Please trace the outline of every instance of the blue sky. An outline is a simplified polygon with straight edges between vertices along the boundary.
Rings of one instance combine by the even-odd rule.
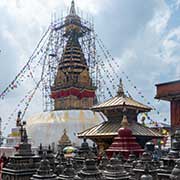
[[[162,121],[165,117],[169,119],[169,103],[161,101],[154,100],[156,90],[155,84],[168,81],[176,80],[180,78],[180,65],[179,61],[180,55],[180,0],[98,0],[76,0],[75,2],[78,7],[78,12],[83,11],[84,13],[94,17],[95,27],[97,33],[111,53],[120,67],[120,69],[116,67],[116,71],[123,80],[126,88],[131,94],[136,99],[143,103],[147,103],[137,93],[130,83],[128,83],[126,77],[120,72],[124,71],[132,81],[144,95],[160,112],[161,117],[154,111],[150,114],[154,120]],[[27,61],[41,37],[43,33],[47,28],[50,23],[51,16],[55,11],[57,16],[65,15],[72,0],[0,0],[0,20],[1,24],[0,33],[1,64],[0,68],[0,91],[3,91],[5,88],[20,70]],[[32,83],[25,83],[16,90],[11,90],[4,100],[0,100],[1,107],[0,114],[3,120],[3,126],[11,113],[16,107],[20,100],[33,85]],[[33,114],[42,111],[41,107],[42,99],[39,91],[29,108],[26,117],[27,118]],[[15,118],[8,123],[10,128],[15,124]],[[116,90],[112,90],[114,96]],[[116,80],[116,87],[119,81]]]

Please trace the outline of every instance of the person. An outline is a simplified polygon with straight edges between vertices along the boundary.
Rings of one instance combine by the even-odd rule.
[[[8,158],[6,157],[5,153],[3,153],[0,159],[2,166],[2,168],[5,167],[8,162]]]

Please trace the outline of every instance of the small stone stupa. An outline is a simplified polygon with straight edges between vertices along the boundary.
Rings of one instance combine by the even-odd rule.
[[[63,174],[64,168],[64,167],[61,161],[59,161],[55,169],[55,173],[59,176],[61,174]]]
[[[106,154],[105,152],[99,164],[99,169],[102,170],[106,170],[106,167],[108,163],[108,158]]]
[[[130,177],[129,173],[127,173],[122,165],[116,156],[114,152],[112,159],[111,157],[110,162],[107,166],[106,169],[103,173],[105,177],[105,179],[110,180],[129,180],[130,178]]]
[[[176,171],[177,171],[179,167],[178,162],[176,165],[175,160],[177,160],[179,158],[180,146],[180,130],[177,129],[174,134],[174,137],[172,139],[172,147],[170,151],[167,156],[161,158],[162,162],[162,164],[158,170],[158,178],[161,179],[165,178],[170,179],[170,173],[171,175],[172,180],[176,175]],[[172,171],[172,175],[171,173]]]
[[[53,150],[49,144],[47,151],[46,149],[47,153],[46,157],[50,164],[51,169],[54,171],[55,167],[55,157],[53,151]]]
[[[28,138],[25,126],[25,122],[19,122],[18,126],[20,127],[20,137],[21,141],[17,149],[18,149],[18,151],[15,155],[11,156],[10,156],[8,164],[2,169],[2,178],[3,180],[8,179],[17,179],[19,180],[30,179],[30,178],[36,171],[37,170],[40,159],[40,157],[33,154],[31,148],[31,144],[28,143]]]
[[[95,157],[93,153],[91,152],[89,152],[88,157],[85,161],[84,166],[80,172],[76,175],[74,179],[77,180],[103,180],[105,179],[102,174],[102,172],[98,169],[96,165],[97,163],[95,159]]]
[[[172,147],[170,152],[174,157],[178,158],[180,150],[180,129],[177,129],[174,134],[174,137],[172,139]]]
[[[64,167],[64,172],[63,170],[62,174],[60,174],[58,178],[60,179],[58,180],[74,180],[74,178],[76,174],[75,169],[73,167],[71,160],[68,160],[68,161],[65,168]]]
[[[147,171],[148,169],[148,174],[152,176],[154,178],[152,179],[157,179],[157,168],[154,163],[153,160],[152,154],[150,152],[146,151],[142,154],[142,155],[140,160],[138,160],[135,166],[132,170],[134,172],[135,178],[136,179],[140,179],[140,178],[143,174],[144,176],[147,175]]]
[[[83,163],[87,157],[89,153],[91,150],[87,141],[86,142],[86,138],[84,138],[80,148],[79,149],[74,159],[75,160],[78,167],[78,171],[79,170],[83,167]]]
[[[144,174],[140,177],[140,180],[153,180],[153,177],[149,172],[148,164],[145,164],[145,170]]]
[[[46,158],[46,156],[44,152],[43,158],[40,163],[40,165],[39,170],[38,168],[36,175],[35,173],[31,179],[32,180],[44,179],[49,180],[57,180],[57,176],[54,174],[53,173],[50,167],[50,163],[49,162]]]
[[[180,160],[179,158],[176,162],[176,164],[171,173],[170,178],[173,180],[175,180],[180,179]]]
[[[128,128],[128,126],[129,124],[126,116],[123,116],[123,121],[122,119],[121,126],[122,126],[118,131],[118,137],[116,137],[114,138],[114,142],[112,144],[106,151],[108,156],[111,157],[113,153],[117,153],[121,152],[127,160],[130,153],[133,153],[138,157],[142,154],[144,150],[141,147],[136,141],[136,136],[135,138],[132,134],[132,130]]]
[[[80,148],[78,152],[79,155],[85,157],[86,157],[89,152],[90,152],[90,148],[88,143],[86,139],[87,138],[84,138]]]

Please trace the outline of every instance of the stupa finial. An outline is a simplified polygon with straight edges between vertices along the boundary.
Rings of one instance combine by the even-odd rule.
[[[120,81],[117,93],[119,96],[123,96],[124,94],[124,90],[122,80],[120,77]]]
[[[128,121],[127,117],[128,116],[124,115],[122,121],[121,120],[121,125],[123,128],[127,128],[129,124]]]
[[[70,11],[70,15],[76,15],[75,4],[74,0],[72,0],[71,5]]]
[[[59,144],[62,145],[68,145],[66,146],[71,145],[71,142],[68,135],[67,136],[67,131],[68,130],[64,129],[64,132],[59,141]]]
[[[21,124],[21,116],[22,112],[20,111],[19,110],[16,121],[16,126],[20,126]]]

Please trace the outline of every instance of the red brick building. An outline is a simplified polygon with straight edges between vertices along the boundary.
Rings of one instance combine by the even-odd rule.
[[[176,81],[175,81],[159,84],[156,85],[157,89],[157,93],[155,98],[158,99],[165,100],[170,102],[171,124],[172,129],[175,129],[180,128],[180,80]]]

